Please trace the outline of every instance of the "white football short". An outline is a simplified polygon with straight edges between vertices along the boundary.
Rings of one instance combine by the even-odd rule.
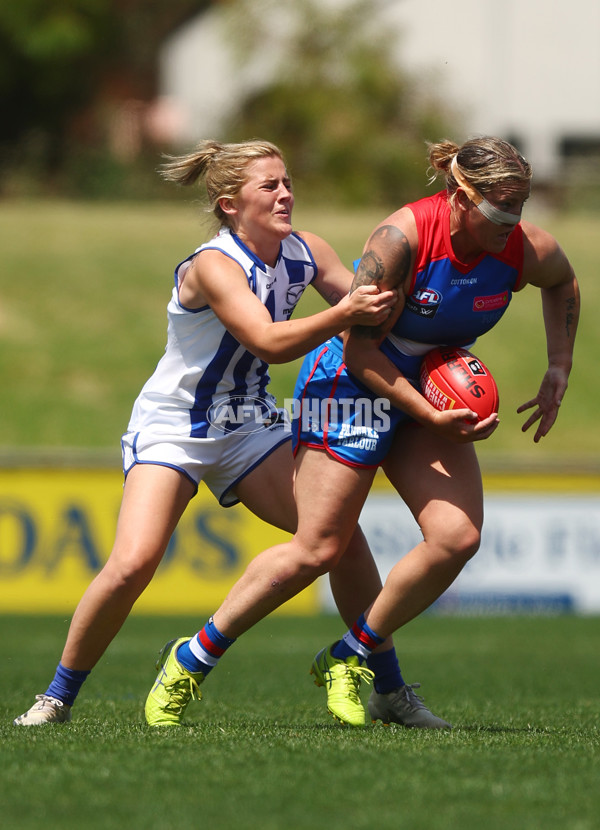
[[[237,504],[239,500],[232,491],[236,484],[260,464],[278,447],[291,439],[291,432],[288,413],[284,410],[280,410],[276,421],[251,432],[234,431],[215,438],[192,438],[165,433],[137,432],[127,432],[121,439],[124,475],[136,464],[152,464],[170,467],[181,472],[198,487],[201,481],[205,483],[222,506],[227,507]]]

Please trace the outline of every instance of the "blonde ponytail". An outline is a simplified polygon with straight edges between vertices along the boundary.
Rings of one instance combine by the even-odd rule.
[[[206,139],[199,142],[193,151],[188,154],[176,157],[168,157],[168,161],[161,167],[161,175],[167,180],[183,186],[193,185],[203,177],[208,199],[207,210],[215,215],[221,225],[229,226],[231,219],[220,209],[219,202],[222,198],[235,198],[246,180],[246,169],[251,162],[261,158],[275,156],[279,158],[285,163],[281,150],[274,144],[258,139],[237,143],[223,143],[210,139]]]

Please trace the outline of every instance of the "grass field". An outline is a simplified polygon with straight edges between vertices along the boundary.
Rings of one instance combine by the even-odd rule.
[[[15,729],[12,722],[48,684],[59,657],[69,621],[56,617],[0,617],[3,663],[0,685],[0,823],[10,830],[101,830],[168,830],[190,826],[218,830],[361,830],[365,828],[428,830],[594,830],[598,827],[600,618],[444,618],[426,614],[401,632],[396,641],[407,680],[420,681],[431,708],[456,725],[451,733],[427,733],[380,727],[349,731],[337,726],[325,712],[325,692],[313,686],[307,672],[314,652],[342,633],[336,618],[266,620],[245,635],[208,680],[190,727],[175,731],[149,731],[142,721],[142,704],[153,678],[153,655],[168,638],[196,631],[202,620],[132,617],[84,688],[71,725],[47,729]],[[140,206],[37,202],[0,204],[0,238],[4,259],[0,275],[0,455],[37,462],[48,447],[55,462],[69,460],[71,449],[104,451],[118,469],[118,444],[136,394],[162,353],[173,266],[206,237],[196,208],[189,205]],[[505,320],[478,344],[477,353],[489,364],[500,385],[502,427],[478,450],[484,466],[508,465],[517,472],[534,463],[598,471],[600,455],[597,374],[600,332],[588,310],[599,300],[597,216],[555,217],[544,224],[556,234],[571,257],[581,281],[584,304],[574,372],[558,425],[539,448],[520,432],[516,406],[535,394],[546,364],[539,297],[533,289],[517,297]],[[343,213],[298,210],[296,226],[321,232],[349,264],[382,212]],[[273,368],[273,388],[280,400],[291,394],[298,364]],[[320,307],[305,300],[302,314]]]
[[[442,618],[430,615],[413,622],[396,641],[407,680],[421,682],[429,705],[456,725],[451,733],[420,732],[379,726],[347,731],[326,714],[324,691],[313,686],[307,670],[315,650],[341,633],[336,618],[265,620],[238,642],[207,681],[190,726],[176,731],[149,730],[142,722],[142,704],[154,676],[153,655],[167,638],[195,631],[198,620],[131,617],[84,688],[69,726],[17,729],[10,723],[46,686],[57,662],[68,622],[60,618],[0,617],[3,658],[0,739],[0,797],[2,824],[8,830],[58,830],[122,828],[133,830],[175,830],[185,826],[222,830],[396,829],[427,830],[594,830],[598,827],[600,758],[600,665],[600,618]]]
[[[55,202],[7,202],[0,205],[0,239],[4,261],[0,274],[0,450],[51,447],[64,456],[67,447],[110,451],[118,466],[118,441],[127,424],[133,400],[163,352],[166,335],[165,307],[171,292],[173,266],[210,233],[198,206],[189,203],[140,205]],[[597,215],[540,217],[541,223],[555,233],[572,260],[582,285],[583,309],[573,374],[557,426],[538,448],[519,429],[524,419],[514,413],[518,405],[535,395],[547,361],[538,291],[532,288],[517,296],[502,323],[478,342],[476,351],[488,364],[499,382],[501,426],[491,439],[478,447],[482,460],[518,460],[520,466],[551,459],[587,466],[600,458],[600,432],[595,428],[600,397],[595,379],[600,333],[589,310],[600,301],[600,287],[596,275],[598,256]],[[385,213],[378,209],[347,212],[297,209],[295,227],[315,230],[331,242],[347,264],[358,255],[369,232]],[[280,400],[292,393],[298,362],[272,368],[273,390]],[[299,311],[306,314],[319,307],[317,292],[308,291]]]

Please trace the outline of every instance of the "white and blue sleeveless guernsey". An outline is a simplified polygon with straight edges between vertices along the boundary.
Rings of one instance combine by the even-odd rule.
[[[197,309],[186,308],[179,303],[178,282],[197,254],[205,250],[218,250],[239,264],[246,276],[250,289],[267,308],[273,321],[284,321],[290,318],[304,290],[317,276],[317,267],[310,249],[298,235],[293,233],[282,241],[279,256],[274,267],[266,266],[230,229],[222,229],[217,235],[199,248],[175,268],[175,286],[168,307],[168,335],[165,353],[135,402],[128,429],[130,433],[146,432],[199,439],[223,438],[224,428],[222,421],[215,427],[211,414],[219,401],[250,398],[264,401],[273,410],[275,403],[267,388],[269,381],[268,364],[251,353],[233,337],[208,305]]]

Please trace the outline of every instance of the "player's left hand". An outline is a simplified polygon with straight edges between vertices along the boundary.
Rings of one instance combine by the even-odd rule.
[[[352,326],[361,326],[376,327],[382,324],[388,318],[398,299],[398,292],[394,290],[380,291],[378,287],[374,285],[359,286],[356,290],[345,296],[340,300],[336,307],[339,311],[343,311],[345,319],[344,328],[348,328]]]
[[[563,369],[556,367],[551,367],[546,372],[543,379],[536,397],[521,405],[517,410],[519,414],[529,409],[535,408],[522,427],[523,432],[527,431],[532,425],[540,421],[534,436],[534,442],[539,442],[549,431],[556,420],[563,397],[568,385],[568,373]]]
[[[499,426],[498,413],[493,413],[486,418],[478,421],[476,412],[465,408],[459,409],[435,410],[431,421],[425,426],[455,443],[469,443],[487,439],[495,430]]]

